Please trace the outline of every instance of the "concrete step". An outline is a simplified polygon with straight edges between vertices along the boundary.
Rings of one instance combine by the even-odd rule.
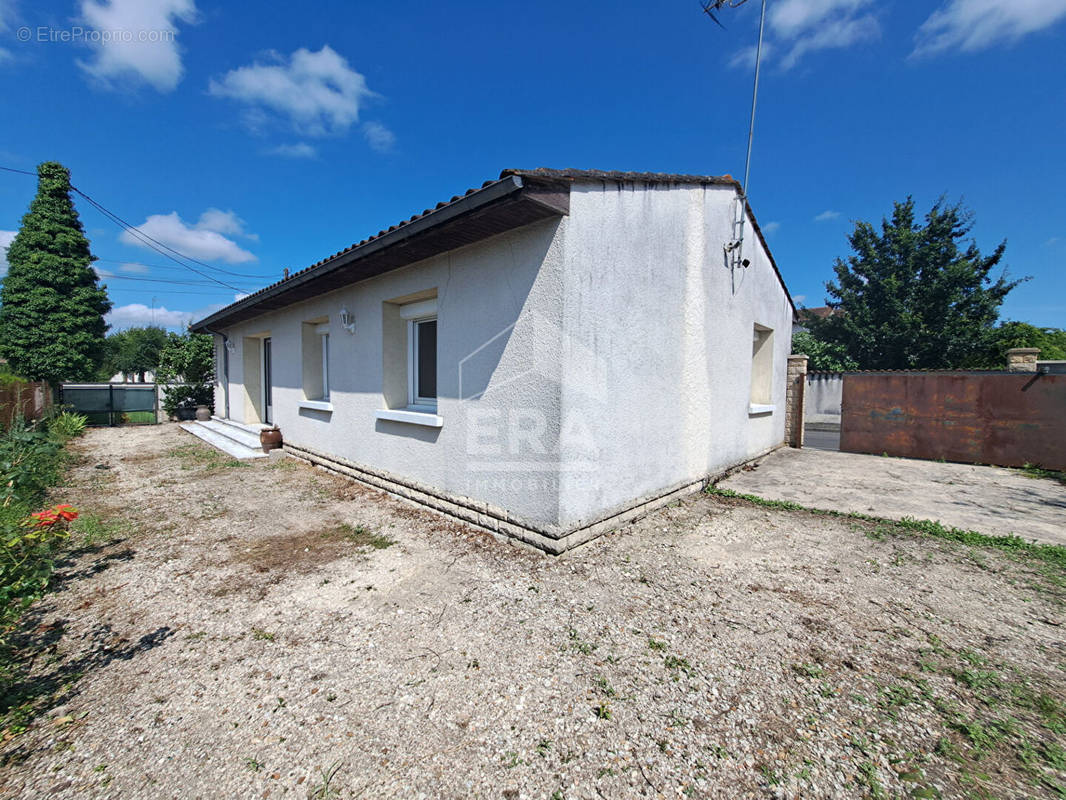
[[[217,434],[228,438],[251,449],[260,449],[261,445],[258,430],[253,432],[245,428],[227,424],[219,421],[211,420],[197,423]]]
[[[258,435],[254,436],[247,431],[243,431],[213,422],[197,422],[181,423],[181,428],[231,456],[238,459],[266,458],[268,454],[263,452],[259,443]]]
[[[224,418],[212,415],[211,421],[218,423],[254,434],[258,436],[261,430],[272,428],[272,425],[255,423],[244,423],[234,420]]]

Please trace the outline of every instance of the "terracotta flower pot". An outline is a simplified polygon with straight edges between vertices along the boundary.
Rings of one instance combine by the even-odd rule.
[[[201,404],[196,407],[195,415],[195,419],[199,421],[209,421],[211,418],[211,413],[209,407],[206,405]]]
[[[282,444],[282,435],[280,429],[275,428],[263,429],[260,433],[260,440],[263,451],[268,452],[274,449],[280,448]]]

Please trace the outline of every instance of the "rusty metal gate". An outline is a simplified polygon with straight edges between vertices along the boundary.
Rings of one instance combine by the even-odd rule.
[[[940,372],[891,372],[883,373],[847,373],[843,387],[841,423],[841,451],[1006,466],[1036,465],[1049,469],[1066,470],[1066,375],[1017,373]]]

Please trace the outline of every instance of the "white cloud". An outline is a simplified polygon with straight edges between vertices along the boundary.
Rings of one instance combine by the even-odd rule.
[[[793,68],[805,55],[820,50],[845,48],[878,38],[880,34],[880,26],[875,16],[867,11],[873,4],[873,0],[781,0],[768,11],[769,35],[763,46],[763,61],[769,63],[776,58],[780,69],[787,70]],[[755,58],[755,47],[749,47],[734,54],[730,61],[730,67],[753,67]]]
[[[147,274],[150,272],[150,268],[146,265],[137,263],[124,263],[119,266],[118,271],[129,274]]]
[[[770,221],[760,226],[765,235],[771,235],[777,232],[781,227],[781,223],[778,221]]]
[[[792,299],[796,304],[800,305],[804,303],[807,298],[807,296],[803,294],[799,294],[797,295],[793,295]]]
[[[258,235],[247,233],[244,228],[245,222],[231,210],[226,212],[216,208],[210,208],[202,213],[196,225],[196,229],[211,231],[226,235],[234,235],[258,241]]]
[[[946,4],[933,13],[918,30],[913,56],[924,56],[958,50],[969,52],[980,50],[999,43],[1012,43],[1031,33],[1050,27],[1066,17],[1066,0],[1014,0],[1007,2],[1000,0],[949,0]]]
[[[785,70],[791,69],[808,53],[825,49],[846,48],[859,43],[875,39],[879,36],[880,28],[872,14],[860,17],[835,19],[802,36],[793,43],[791,48],[780,62],[780,67]]]
[[[363,125],[363,133],[367,141],[371,148],[378,152],[388,152],[394,147],[396,138],[393,132],[385,126],[379,122],[373,121],[369,121]]]
[[[301,142],[294,144],[285,144],[277,146],[267,150],[266,154],[271,155],[275,155],[286,158],[297,159],[312,159],[317,157],[317,151],[315,147],[306,143]]]
[[[80,23],[98,35],[98,40],[90,40],[89,45],[94,51],[94,59],[88,62],[79,61],[79,66],[106,86],[113,86],[116,81],[122,80],[148,83],[160,92],[173,91],[180,81],[184,71],[177,42],[177,21],[192,23],[196,18],[195,0],[82,0]]]
[[[0,230],[0,277],[6,276],[8,269],[7,254],[7,250],[17,233],[16,231]]]
[[[736,52],[731,58],[729,64],[730,67],[742,67],[748,69],[754,69],[755,65],[757,50],[757,45],[752,45]],[[773,54],[776,50],[775,46],[770,42],[764,41],[761,54],[764,63],[769,62],[772,58]]]
[[[1051,247],[1057,244],[1062,240],[1057,236],[1053,236],[1045,241],[1045,246]],[[0,232],[1,236],[4,232]]]
[[[782,0],[772,5],[768,16],[771,30],[777,35],[783,38],[795,38],[821,26],[832,18],[845,18],[852,17],[871,4],[873,0]]]
[[[136,228],[147,236],[185,255],[202,260],[219,260],[233,264],[255,261],[257,257],[223,234],[238,235],[252,239],[257,237],[244,232],[243,223],[233,212],[225,212],[212,208],[204,212],[197,223],[191,226],[181,219],[177,212],[149,216],[144,223]],[[128,231],[122,231],[120,238],[124,243],[148,248],[147,244]]]
[[[233,302],[237,302],[251,295],[248,293],[243,293],[237,292],[233,297]]]
[[[153,308],[139,303],[134,303],[115,308],[105,316],[105,320],[115,329],[152,325],[183,330],[192,322],[223,308],[226,304],[213,304],[203,308],[191,311],[172,311],[163,306]]]
[[[822,222],[831,221],[837,219],[841,216],[841,212],[830,210],[826,210],[814,217],[814,222]]]
[[[364,76],[352,69],[347,60],[327,45],[316,52],[303,48],[297,50],[287,59],[277,52],[269,54],[269,63],[258,62],[230,71],[220,78],[210,80],[208,91],[214,96],[233,99],[246,105],[259,115],[260,122],[264,112],[270,111],[287,118],[293,128],[304,135],[315,136],[344,133],[358,120],[362,102],[375,95],[367,86]]]

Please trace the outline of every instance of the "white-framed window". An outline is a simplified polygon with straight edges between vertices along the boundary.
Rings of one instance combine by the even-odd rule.
[[[409,382],[409,402],[412,407],[436,410],[437,404],[437,318],[434,316],[408,320]]]
[[[322,385],[321,395],[322,399],[327,401],[330,399],[329,370],[329,342],[330,338],[328,330],[328,325],[319,326],[318,336],[319,335],[321,354],[321,363]],[[327,329],[324,331],[320,330],[323,328]]]
[[[435,413],[437,408],[437,299],[432,299],[400,305],[399,316],[406,326],[407,364],[407,407],[414,411]]]
[[[302,323],[302,377],[304,400],[322,405],[328,404],[330,400],[330,327],[328,321],[319,320]]]

